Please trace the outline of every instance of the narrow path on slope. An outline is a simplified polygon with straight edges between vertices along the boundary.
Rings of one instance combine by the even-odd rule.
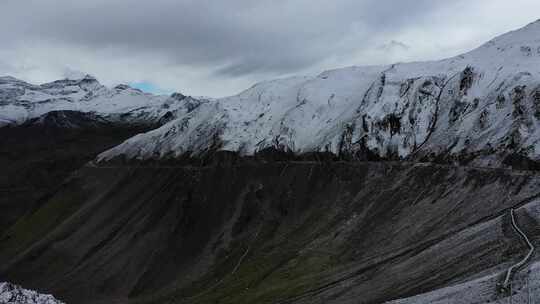
[[[504,209],[499,212],[479,219],[466,227],[457,230],[451,231],[437,238],[425,241],[413,247],[398,251],[388,257],[373,264],[360,267],[330,282],[315,288],[303,292],[297,295],[288,297],[277,302],[279,304],[289,304],[304,299],[309,296],[320,294],[334,287],[343,282],[350,280],[366,271],[375,267],[394,260],[405,257],[412,253],[422,251],[439,243],[450,237],[468,229],[472,227],[504,215],[504,214],[509,209]],[[513,205],[510,210],[513,210],[533,201],[540,198],[540,192],[535,194],[521,200]],[[519,228],[513,219],[513,223],[522,237],[526,236]],[[528,244],[530,244],[527,237],[526,239]],[[528,254],[527,260],[530,256]],[[532,248],[534,248],[531,243]]]
[[[521,260],[517,263],[511,266],[507,271],[505,279],[502,286],[506,291],[508,287],[513,274],[513,272],[521,267],[528,262],[535,250],[534,246],[530,241],[526,234],[520,229],[516,222],[514,208],[510,209],[511,222],[514,229],[527,244],[530,249],[527,255]]]
[[[500,167],[479,166],[446,164],[428,162],[406,161],[348,161],[340,160],[338,161],[331,161],[331,163],[338,164],[342,164],[346,163],[351,164],[364,164],[368,163],[373,164],[383,164],[398,165],[407,164],[413,166],[428,166],[453,169],[458,168],[462,168],[474,170],[481,170],[491,172],[495,171],[506,172],[511,172],[515,174],[540,175],[540,171],[536,170],[524,170]],[[209,168],[212,166],[206,165],[201,166],[192,164],[167,165],[147,164],[138,164],[134,165],[126,164],[110,164],[106,162],[101,163],[94,160],[92,160],[83,165],[82,167],[101,169],[122,169],[126,168],[133,169],[145,169],[149,168],[154,169],[178,169],[189,168],[196,169]],[[260,162],[260,164],[266,164],[270,163],[279,164],[283,163],[290,164],[324,165],[324,161],[304,160],[291,160],[287,161],[282,161]],[[234,167],[238,167],[242,166],[237,164],[226,166],[229,168]]]
[[[184,301],[193,300],[205,295],[212,291],[220,285],[229,277],[235,274],[250,251],[254,242],[256,241],[263,225],[262,222],[258,227],[256,231],[253,236],[253,240],[249,243],[245,251],[240,258],[233,269],[228,275],[224,275],[221,279],[203,291],[190,297],[178,298],[173,297],[172,301],[167,303],[174,303],[177,299],[184,303]]]

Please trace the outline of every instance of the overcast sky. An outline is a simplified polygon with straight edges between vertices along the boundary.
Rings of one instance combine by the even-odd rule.
[[[237,0],[0,0],[0,75],[10,75],[35,83],[41,83],[84,72],[94,75],[104,84],[131,83],[150,91],[167,93],[175,90],[192,95],[221,96],[234,94],[262,80],[299,74],[317,74],[323,70],[352,65],[384,64],[402,61],[439,59],[465,52],[500,34],[520,27],[540,18],[540,1],[534,0]]]

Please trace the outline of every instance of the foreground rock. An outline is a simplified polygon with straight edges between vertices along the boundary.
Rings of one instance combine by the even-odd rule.
[[[0,282],[0,303],[5,304],[62,304],[64,303],[56,299],[51,295],[41,294],[35,291],[22,288],[22,287],[5,282]]]

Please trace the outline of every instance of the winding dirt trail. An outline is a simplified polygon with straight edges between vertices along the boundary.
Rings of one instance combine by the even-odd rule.
[[[507,289],[510,283],[512,276],[513,272],[521,267],[527,263],[531,257],[535,250],[534,245],[530,241],[526,234],[520,229],[516,222],[514,208],[510,209],[511,220],[512,226],[514,229],[527,244],[530,250],[526,256],[521,260],[517,263],[511,266],[507,271],[503,284],[503,288]]]

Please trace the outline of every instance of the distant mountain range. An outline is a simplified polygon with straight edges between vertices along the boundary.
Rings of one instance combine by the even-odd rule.
[[[101,85],[93,76],[87,75],[79,79],[65,79],[39,85],[33,85],[11,77],[0,77],[0,125],[19,125],[48,113],[56,111],[76,111],[86,113],[93,113],[96,117],[117,123],[142,124],[163,122],[174,117],[178,113],[184,111],[193,103],[197,104],[201,101],[176,93],[169,96],[157,96],[143,92],[127,85],[119,85],[111,89]]]

